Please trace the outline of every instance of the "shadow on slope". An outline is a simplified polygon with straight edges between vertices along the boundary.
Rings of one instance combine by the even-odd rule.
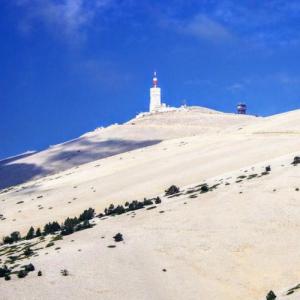
[[[68,146],[66,150],[58,151],[49,157],[47,161],[47,167],[53,163],[57,164],[60,163],[59,170],[60,171],[82,164],[90,162],[123,153],[145,147],[149,146],[154,145],[161,142],[161,140],[148,140],[140,141],[128,140],[114,139],[94,142],[87,139],[82,139],[76,141],[70,150]]]
[[[23,183],[32,179],[54,174],[82,164],[105,158],[111,156],[127,152],[133,150],[157,144],[161,142],[161,140],[144,140],[140,141],[130,140],[114,139],[98,141],[92,141],[86,138],[82,138],[77,140],[69,142],[58,148],[53,147],[48,150],[36,154],[37,156],[33,155],[29,158],[28,162],[12,160],[5,160],[0,163],[0,189]],[[38,155],[46,156],[46,160],[40,164],[34,162],[39,160]]]
[[[14,163],[12,164],[1,164],[0,167],[0,189],[4,189],[5,188],[23,183],[32,179],[37,176],[41,177],[42,176],[47,174],[46,170],[45,170],[41,167],[34,164],[18,163]]]

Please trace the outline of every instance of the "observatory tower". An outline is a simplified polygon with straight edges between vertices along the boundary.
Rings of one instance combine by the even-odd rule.
[[[244,103],[239,103],[237,106],[237,113],[240,114],[246,114],[247,108],[246,104]]]
[[[158,86],[158,81],[156,72],[154,72],[153,79],[153,85],[150,89],[150,106],[149,111],[152,112],[158,111],[162,106],[161,101],[161,90]]]

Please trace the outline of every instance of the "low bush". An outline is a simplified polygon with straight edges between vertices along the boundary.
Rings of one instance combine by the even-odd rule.
[[[52,234],[60,230],[61,228],[61,227],[58,222],[54,221],[55,222],[50,222],[44,226],[44,233],[45,235],[50,234]]]
[[[201,193],[205,193],[209,191],[209,188],[207,184],[205,184],[201,186],[200,191]]]
[[[8,274],[6,275],[5,275],[4,279],[7,281],[11,280],[11,276]]]
[[[270,172],[271,170],[271,166],[269,165],[270,166],[266,166],[265,169],[266,172]]]
[[[26,256],[30,256],[34,253],[32,249],[29,247],[28,247],[24,250],[23,254]]]
[[[10,274],[10,270],[8,269],[6,265],[5,265],[1,268],[0,266],[0,278],[5,277],[5,276]]]
[[[266,300],[272,300],[276,299],[277,296],[275,294],[272,290],[270,291],[269,292],[266,297]]]
[[[94,209],[90,208],[86,210],[84,210],[84,211],[79,217],[79,222],[83,222],[83,221],[92,219],[94,217],[95,213]]]
[[[41,231],[40,228],[37,228],[35,236],[38,237],[42,236],[41,235]]]
[[[168,196],[176,194],[180,192],[179,186],[178,188],[176,185],[172,185],[166,190],[165,191],[165,196]]]
[[[25,271],[27,272],[31,272],[35,270],[35,269],[34,265],[30,263],[31,264],[25,265],[23,266]]]
[[[69,274],[68,270],[67,269],[63,269],[62,271],[61,269],[61,275],[64,276],[68,276]]]
[[[31,226],[25,238],[27,240],[33,239],[35,237],[34,232],[34,228]]]
[[[17,274],[18,278],[23,278],[27,276],[28,274],[28,272],[24,270],[20,270],[20,272],[19,270]]]
[[[13,232],[9,235],[11,236],[7,236],[3,238],[3,243],[6,244],[11,244],[20,240],[21,240],[21,237],[20,232],[16,231]]]
[[[115,242],[118,242],[123,241],[123,235],[121,233],[117,233],[113,238],[114,238]]]
[[[299,164],[300,164],[300,156],[295,156],[293,162],[291,163],[295,166]]]
[[[160,198],[161,197],[156,197],[155,200],[155,204],[160,204],[162,202]]]

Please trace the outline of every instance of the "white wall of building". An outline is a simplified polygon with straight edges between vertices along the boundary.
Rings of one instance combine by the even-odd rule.
[[[151,88],[150,89],[150,105],[149,110],[150,112],[157,111],[161,108],[161,89],[158,87],[153,87]]]

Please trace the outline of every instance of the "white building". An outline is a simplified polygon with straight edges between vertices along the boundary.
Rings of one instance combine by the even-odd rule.
[[[152,112],[160,111],[161,109],[166,107],[167,106],[163,103],[161,103],[161,88],[158,87],[158,81],[156,72],[154,72],[153,79],[153,85],[150,89],[150,104],[149,111]]]

